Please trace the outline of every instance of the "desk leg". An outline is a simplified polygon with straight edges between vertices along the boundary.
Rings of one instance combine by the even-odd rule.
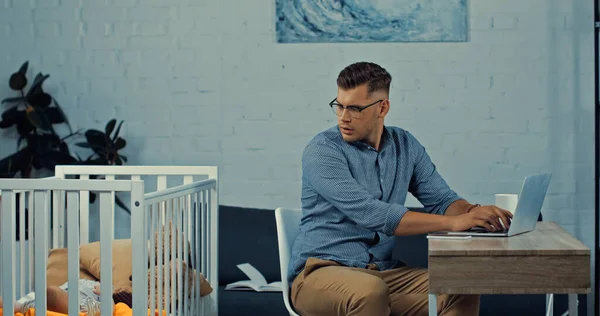
[[[569,316],[577,316],[578,314],[578,298],[576,293],[574,294],[568,294],[568,300]]]
[[[553,306],[554,305],[553,298],[554,298],[553,294],[546,294],[546,316],[552,316],[554,315]]]
[[[429,316],[437,316],[437,294],[429,294],[429,303],[428,301],[429,307]]]

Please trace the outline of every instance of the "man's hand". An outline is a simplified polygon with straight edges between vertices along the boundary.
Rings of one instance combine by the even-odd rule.
[[[512,219],[512,214],[508,211],[497,207],[493,205],[487,205],[485,206],[479,206],[474,208],[468,213],[452,217],[451,230],[454,231],[464,231],[478,226],[483,227],[490,231],[501,231],[510,227],[510,223]]]

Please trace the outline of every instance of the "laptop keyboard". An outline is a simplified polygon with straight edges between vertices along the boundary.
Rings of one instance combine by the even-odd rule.
[[[484,227],[477,226],[470,229],[468,231],[480,233],[505,233],[509,231],[506,229],[501,230],[497,231],[490,231],[488,230]]]

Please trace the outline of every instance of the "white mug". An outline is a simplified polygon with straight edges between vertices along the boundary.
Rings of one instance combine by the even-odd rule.
[[[495,206],[508,211],[512,213],[514,215],[517,206],[518,200],[518,194],[495,194]]]

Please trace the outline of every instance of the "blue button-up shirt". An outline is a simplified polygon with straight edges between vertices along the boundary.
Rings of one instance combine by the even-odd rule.
[[[312,257],[335,261],[350,267],[365,267],[372,262],[382,270],[398,267],[402,262],[391,261],[391,257],[394,241],[393,233],[403,216],[408,210],[404,205],[408,191],[418,199],[429,213],[444,214],[448,206],[455,201],[461,199],[440,176],[425,149],[411,133],[398,127],[385,126],[379,152],[364,142],[349,143],[342,139],[339,128],[335,126],[316,135],[305,147],[302,158],[302,206],[303,214],[298,235],[293,245],[288,276],[290,284],[303,268],[307,258]]]

